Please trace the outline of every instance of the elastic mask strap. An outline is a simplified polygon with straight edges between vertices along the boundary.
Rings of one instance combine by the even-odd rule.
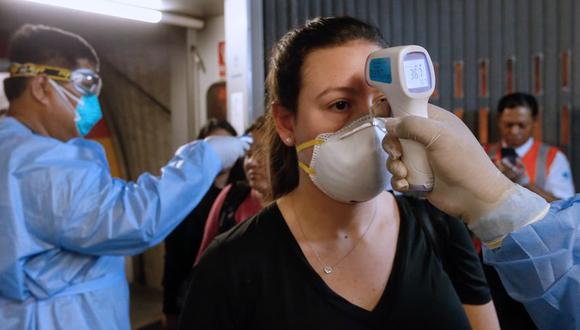
[[[83,103],[82,99],[78,97],[66,89],[66,88],[60,86],[58,87],[62,87],[58,89],[60,90],[65,94],[74,100],[78,103],[82,104]]]
[[[297,146],[296,149],[297,152],[303,151],[303,150],[314,146],[319,145],[324,143],[324,140],[320,139],[315,139],[308,141]],[[312,168],[302,162],[298,161],[298,164],[300,168],[310,175],[315,175],[316,173],[315,169]]]
[[[49,83],[53,85],[53,86],[57,92],[63,99],[67,104],[67,108],[74,114],[75,114],[75,120],[77,119],[78,115],[75,110],[76,109],[73,109],[71,104],[67,98],[64,92],[68,92],[70,96],[70,93],[56,83],[53,79],[49,79]],[[79,100],[73,95],[71,95],[75,100]]]

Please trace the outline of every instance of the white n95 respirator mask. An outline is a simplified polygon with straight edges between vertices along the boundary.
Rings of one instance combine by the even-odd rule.
[[[362,202],[367,201],[375,197],[387,188],[391,177],[386,168],[387,155],[382,146],[382,141],[385,135],[384,122],[380,119],[373,118],[369,114],[356,120],[334,133],[324,133],[319,135],[314,139],[301,144],[296,147],[297,152],[314,146],[312,158],[309,166],[299,161],[300,168],[306,172],[312,181],[320,190],[333,199],[342,202]]]

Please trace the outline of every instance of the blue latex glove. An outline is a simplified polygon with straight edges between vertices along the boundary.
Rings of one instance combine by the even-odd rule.
[[[221,161],[222,169],[227,169],[232,167],[238,158],[242,157],[249,148],[253,141],[250,136],[235,137],[227,136],[211,136],[204,139],[204,140],[216,153]]]

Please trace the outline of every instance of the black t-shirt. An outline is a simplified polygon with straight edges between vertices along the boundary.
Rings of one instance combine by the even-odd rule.
[[[483,264],[484,273],[488,282],[494,303],[501,329],[508,330],[531,330],[538,329],[531,318],[524,305],[510,297],[504,287],[495,269],[491,266]]]
[[[456,219],[450,219],[448,227],[449,244],[445,244],[446,273],[409,206],[398,201],[401,217],[400,230],[392,272],[382,297],[372,312],[352,304],[331,290],[308,262],[275,203],[266,208],[258,215],[216,238],[192,273],[192,280],[180,322],[180,329],[400,329],[469,329],[470,325],[461,304],[485,304],[491,299],[480,264],[464,225]],[[453,274],[454,282],[449,279],[448,274]]]

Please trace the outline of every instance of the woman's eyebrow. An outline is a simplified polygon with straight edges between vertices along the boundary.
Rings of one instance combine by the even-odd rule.
[[[353,87],[342,86],[340,87],[331,87],[327,88],[320,93],[316,96],[316,99],[319,99],[323,97],[327,94],[334,92],[341,92],[345,93],[356,94],[357,93],[357,89]]]

